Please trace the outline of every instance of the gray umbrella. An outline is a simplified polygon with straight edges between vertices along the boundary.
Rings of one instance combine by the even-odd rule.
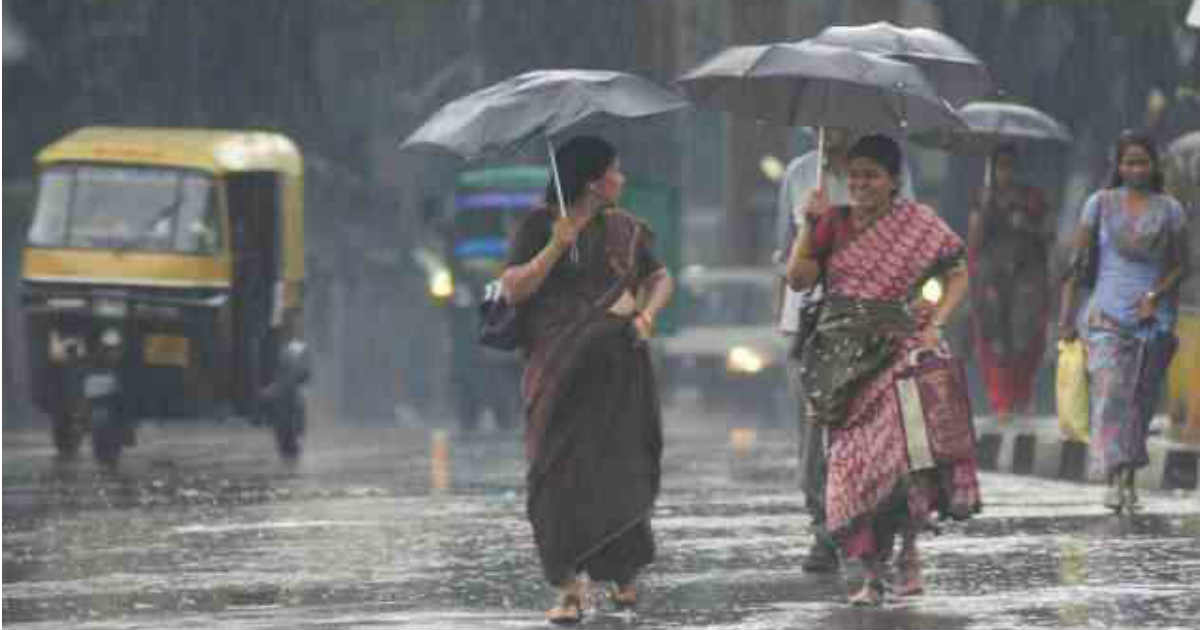
[[[1012,103],[982,101],[969,104],[959,109],[958,114],[967,124],[968,130],[937,130],[918,135],[915,140],[920,143],[953,151],[988,154],[989,162],[985,171],[985,184],[990,185],[991,168],[990,154],[998,146],[1005,143],[1037,141],[1067,143],[1072,142],[1072,135],[1064,125],[1051,116],[1033,107]]]
[[[620,72],[600,70],[556,69],[526,72],[454,100],[439,109],[401,144],[401,149],[430,148],[447,151],[470,161],[486,154],[510,150],[535,137],[543,138],[547,144],[555,185],[561,200],[562,194],[551,136],[596,115],[637,118],[676,110],[687,106],[687,102],[679,96],[638,76]]]
[[[980,153],[991,152],[997,145],[1014,142],[1042,141],[1068,143],[1072,141],[1072,135],[1064,125],[1051,116],[1033,107],[1012,103],[982,101],[969,104],[957,110],[960,117],[969,128],[956,130],[937,130],[916,136],[917,142],[950,150]]]
[[[939,31],[926,28],[904,28],[885,21],[857,26],[832,26],[823,30],[810,40],[831,45],[838,45],[887,56],[919,66],[923,70],[942,96],[956,106],[991,93],[992,83],[985,64],[960,42]]]
[[[833,126],[898,133],[924,130],[965,128],[964,124],[928,82],[918,68],[909,64],[848,48],[803,41],[792,43],[729,47],[685,74],[677,81],[695,102],[723,111],[787,125],[811,125],[820,127],[818,151],[823,153],[824,127]]]
[[[729,47],[677,79],[686,94],[699,104],[745,116],[786,125],[839,126],[860,129],[900,132],[965,127],[953,110],[941,99],[918,68],[909,64],[846,48],[803,42]]]
[[[1169,144],[1163,158],[1167,171],[1169,182],[1178,184],[1177,194],[1188,198],[1180,200],[1186,203],[1195,201],[1200,195],[1200,131],[1193,131],[1177,138]]]

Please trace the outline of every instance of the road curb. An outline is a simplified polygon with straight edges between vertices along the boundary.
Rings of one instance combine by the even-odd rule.
[[[1098,483],[1103,481],[1098,474],[1090,473],[1088,464],[1089,446],[1083,443],[1064,440],[1058,432],[1056,419],[1052,417],[1017,422],[1001,428],[991,416],[975,419],[977,438],[977,452],[980,469],[984,470],[1070,481]],[[1150,463],[1137,474],[1137,485],[1145,489],[1162,490],[1197,490],[1200,485],[1200,446],[1178,443],[1156,436],[1151,436],[1147,443]]]

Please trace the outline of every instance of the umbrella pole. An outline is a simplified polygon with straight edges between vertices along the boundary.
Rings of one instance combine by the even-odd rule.
[[[986,156],[985,167],[985,173],[984,184],[985,188],[990,188],[992,184],[992,154],[990,153]]]
[[[818,190],[822,188],[824,179],[825,165],[825,127],[821,125],[818,129],[818,170],[816,184]]]
[[[547,135],[546,142],[550,162],[552,169],[552,177],[555,188],[560,209],[561,216],[565,218],[567,214],[565,206],[565,201],[562,190],[560,177],[555,155],[555,151],[551,139]],[[572,262],[578,262],[578,252],[577,247],[573,243],[570,254]]]

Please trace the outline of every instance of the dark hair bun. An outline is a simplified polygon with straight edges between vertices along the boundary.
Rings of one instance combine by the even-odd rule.
[[[588,183],[601,177],[614,162],[617,150],[608,142],[595,136],[575,136],[555,150],[555,159],[558,168],[564,200],[563,206],[572,204],[583,192]],[[545,198],[547,205],[557,205],[557,196],[552,174],[546,187]]]
[[[878,134],[861,137],[850,149],[847,158],[852,159],[862,157],[870,159],[878,163],[894,178],[899,177],[901,171],[902,157],[900,147],[894,140],[887,136]]]

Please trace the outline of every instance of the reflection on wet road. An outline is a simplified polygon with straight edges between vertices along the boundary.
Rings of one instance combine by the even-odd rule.
[[[495,432],[465,437],[412,429],[316,430],[301,461],[291,467],[276,460],[269,436],[253,429],[214,426],[146,430],[117,471],[102,471],[87,460],[57,464],[43,433],[4,434],[3,616],[6,626],[34,628],[546,628],[541,611],[549,603],[524,516],[523,467],[519,438]],[[1193,627],[1200,614],[1200,501],[1195,494],[1146,493],[1144,513],[1119,519],[1100,507],[1101,488],[1001,475],[984,476],[985,514],[971,523],[950,525],[925,543],[927,594],[871,611],[843,605],[844,578],[803,574],[798,563],[811,539],[795,482],[794,431],[731,433],[721,423],[692,424],[681,415],[669,416],[664,486],[654,524],[659,544],[658,559],[642,579],[642,599],[636,617],[621,616],[601,605],[584,623],[586,628],[1002,628],[1108,626]]]

